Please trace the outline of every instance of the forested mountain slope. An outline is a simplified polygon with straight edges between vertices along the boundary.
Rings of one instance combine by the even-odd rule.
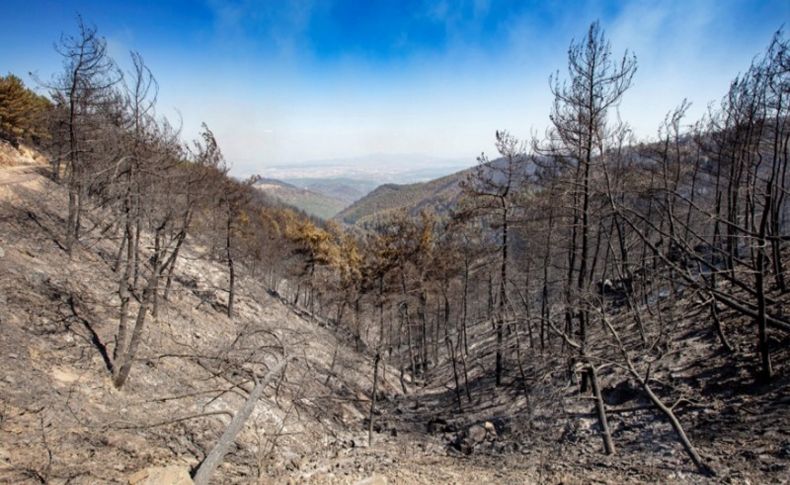
[[[306,214],[327,220],[330,219],[347,206],[346,202],[337,198],[310,190],[297,187],[288,183],[277,180],[263,178],[256,181],[254,187],[277,200],[285,204],[296,208],[305,212]]]
[[[301,178],[286,178],[281,181],[289,184],[342,201],[345,207],[365,196],[379,185],[376,181],[338,177],[314,178],[303,177]]]
[[[338,213],[333,219],[347,224],[363,226],[367,223],[373,223],[378,218],[386,219],[390,215],[398,211],[404,211],[411,215],[415,215],[422,209],[429,209],[439,213],[445,212],[455,204],[461,192],[459,184],[464,178],[468,171],[462,171],[451,175],[430,181],[404,185],[392,184],[382,185]]]
[[[476,177],[486,177],[500,184],[508,163],[503,157],[491,160],[484,157],[478,160],[478,164],[470,168],[449,175],[424,182],[409,184],[385,184],[378,187],[337,214],[334,218],[337,222],[364,227],[373,227],[383,224],[400,214],[416,218],[423,210],[444,218],[466,209],[460,206],[464,195],[464,184]],[[519,186],[526,185],[529,173],[533,168],[524,162],[515,167],[517,173],[512,183]],[[525,157],[520,156],[518,161],[523,162]]]

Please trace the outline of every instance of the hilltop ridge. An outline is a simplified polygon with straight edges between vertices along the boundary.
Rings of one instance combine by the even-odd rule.
[[[305,212],[306,214],[327,220],[330,219],[347,206],[347,202],[341,199],[326,194],[295,186],[289,183],[274,179],[266,178],[260,178],[255,182],[254,187],[276,200],[284,204],[288,205]]]
[[[402,210],[413,216],[422,209],[429,208],[436,212],[445,212],[456,203],[461,193],[460,183],[470,171],[467,169],[450,175],[429,181],[403,185],[395,184],[385,184],[378,187],[368,194],[342,210],[334,216],[335,220],[351,225],[363,225],[367,222],[372,222],[374,218]]]

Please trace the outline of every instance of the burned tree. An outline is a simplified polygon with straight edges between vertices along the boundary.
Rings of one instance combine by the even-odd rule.
[[[495,320],[496,342],[495,373],[496,384],[501,385],[504,366],[503,357],[503,345],[508,297],[508,268],[509,230],[513,209],[513,199],[516,192],[526,180],[526,160],[523,144],[507,132],[498,132],[496,134],[496,146],[502,158],[491,162],[484,154],[478,158],[478,165],[461,184],[468,203],[458,216],[462,218],[482,218],[498,234],[499,272],[498,300],[496,314],[491,316]]]
[[[55,48],[63,59],[63,73],[53,82],[47,85],[63,119],[56,125],[62,132],[56,137],[60,142],[60,148],[66,155],[66,178],[69,194],[65,245],[70,255],[79,238],[81,213],[93,174],[91,165],[97,160],[92,159],[92,135],[99,129],[101,121],[97,115],[103,105],[112,101],[112,88],[118,81],[120,77],[113,61],[107,53],[106,41],[97,32],[96,28],[87,25],[78,17],[78,35],[63,35]],[[56,178],[60,176],[60,167],[56,166]]]
[[[562,172],[567,174],[570,220],[567,225],[569,231],[568,260],[566,288],[567,302],[566,323],[570,326],[574,310],[581,339],[584,343],[590,313],[582,301],[589,288],[590,276],[595,269],[592,265],[590,250],[592,235],[595,226],[591,204],[594,189],[592,185],[594,174],[606,155],[610,133],[606,130],[609,111],[617,105],[630,85],[636,69],[636,57],[626,52],[620,60],[612,58],[611,47],[597,21],[591,25],[584,40],[572,43],[568,51],[568,80],[561,83],[558,74],[551,78],[551,89],[555,99],[550,117],[551,123],[548,146],[542,149],[554,161],[560,163]]]

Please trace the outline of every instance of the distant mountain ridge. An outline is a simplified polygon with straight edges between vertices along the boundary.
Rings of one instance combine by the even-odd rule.
[[[454,200],[459,191],[458,183],[463,178],[457,175],[468,170],[469,163],[460,159],[442,158],[417,154],[374,154],[365,156],[310,161],[295,165],[270,166],[262,170],[257,187],[268,195],[283,203],[300,209],[311,215],[324,219],[330,219],[342,212],[343,216],[337,219],[352,224],[374,212],[413,205],[407,201],[416,202],[420,206],[441,206]],[[372,199],[374,206],[367,207]]]
[[[379,219],[385,220],[387,216],[401,210],[412,216],[417,216],[421,210],[427,209],[439,214],[447,214],[457,207],[462,193],[461,183],[480,168],[492,180],[498,183],[504,176],[501,171],[505,168],[505,159],[499,158],[489,162],[483,166],[477,165],[433,180],[408,184],[384,184],[339,212],[333,217],[336,221],[349,225],[365,226]],[[523,172],[515,175],[514,183],[518,185],[524,183],[529,174],[534,171],[534,167],[523,159],[521,165]]]
[[[384,217],[399,210],[403,210],[412,215],[416,215],[421,209],[431,209],[437,212],[446,212],[455,205],[461,194],[460,182],[466,178],[472,169],[467,169],[434,180],[409,184],[384,184],[336,214],[334,219],[345,224],[362,226],[373,221],[378,217]]]
[[[305,189],[279,180],[268,178],[261,178],[255,183],[254,187],[271,197],[280,202],[303,211],[309,215],[328,220],[348,205],[347,201],[324,194]]]
[[[302,178],[287,178],[280,180],[290,185],[329,197],[344,202],[346,206],[351,204],[369,193],[381,184],[377,183],[379,182],[341,177],[335,178],[321,178],[306,177]]]

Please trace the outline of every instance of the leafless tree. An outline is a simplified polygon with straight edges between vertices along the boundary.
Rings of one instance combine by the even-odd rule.
[[[55,126],[62,127],[64,134],[61,145],[66,153],[66,167],[69,196],[65,246],[70,255],[79,238],[81,213],[91,177],[92,151],[93,134],[100,127],[100,120],[96,117],[102,105],[112,100],[111,91],[120,78],[117,68],[107,53],[106,41],[97,32],[96,28],[85,24],[78,16],[78,33],[74,35],[63,35],[55,49],[63,59],[63,73],[55,81],[46,84],[57,104],[63,108],[59,111],[65,118]],[[61,167],[56,167],[56,178]]]

